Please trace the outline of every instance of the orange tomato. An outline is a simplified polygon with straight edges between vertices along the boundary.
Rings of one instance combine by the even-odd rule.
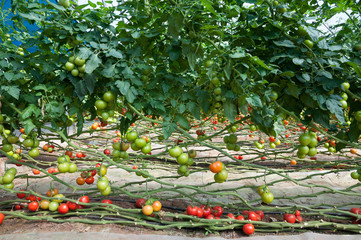
[[[223,168],[223,163],[219,161],[215,161],[217,162],[212,162],[214,163],[210,164],[209,168],[211,172],[215,173],[219,173]]]
[[[148,216],[152,214],[153,212],[153,207],[150,205],[146,205],[144,206],[143,206],[142,210],[143,214]]]
[[[264,144],[265,142],[265,140],[264,139],[260,139],[259,142],[259,143]]]
[[[20,131],[23,135],[25,133],[25,129],[24,128],[20,128],[19,132]]]
[[[295,160],[291,160],[290,163],[292,165],[296,165],[297,163],[297,161]]]
[[[350,153],[352,154],[356,154],[357,152],[357,150],[355,149],[350,149]]]
[[[157,212],[161,210],[162,204],[161,205],[160,201],[156,201],[152,203],[154,204],[152,205],[154,213],[155,212]]]

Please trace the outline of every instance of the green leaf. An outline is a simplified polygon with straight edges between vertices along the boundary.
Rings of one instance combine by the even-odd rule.
[[[123,57],[122,53],[114,49],[112,49],[109,51],[110,52],[105,55],[108,56],[112,56],[116,58],[120,58],[119,59],[123,58]]]
[[[360,78],[361,76],[361,67],[357,64],[353,62],[346,62],[351,66],[352,66],[354,70],[357,74]]]
[[[188,102],[186,105],[188,109],[193,115],[195,118],[199,120],[200,118],[200,109],[198,105],[197,107],[197,104],[193,102]]]
[[[329,111],[334,114],[341,123],[345,123],[345,121],[342,106],[341,108],[341,104],[338,100],[330,98],[326,100],[326,106]]]
[[[79,50],[78,54],[77,55],[79,58],[84,59],[88,59],[88,58],[92,53],[93,52],[89,49],[85,47],[81,47]]]
[[[100,60],[96,54],[92,54],[90,58],[86,63],[86,67],[85,72],[89,74],[90,74],[98,67],[101,62],[101,58]]]
[[[130,85],[130,83],[129,82],[121,81],[119,81],[119,80],[115,82],[115,84],[118,88],[122,95],[127,95],[125,94],[129,91]]]
[[[278,46],[288,47],[292,48],[296,47],[292,41],[288,40],[283,40],[285,41],[274,41],[274,44]]]
[[[22,119],[26,119],[30,117],[37,109],[37,108],[34,104],[30,104],[29,106],[22,111],[22,115],[21,117]]]
[[[250,94],[252,95],[250,97],[246,97],[246,101],[252,106],[258,107],[262,107],[262,102],[259,96],[254,94]]]
[[[13,80],[14,76],[14,73],[12,72],[5,72],[4,74],[5,78],[9,81]]]
[[[295,65],[300,65],[306,60],[298,58],[296,57],[297,58],[293,58],[292,60]]]
[[[288,83],[288,86],[287,91],[289,95],[293,96],[298,99],[300,92],[297,85],[293,83]]]
[[[30,133],[36,126],[33,124],[31,119],[26,119],[26,120],[22,122],[26,133]]]
[[[96,82],[96,77],[92,74],[85,74],[84,78],[83,76],[84,83],[90,95],[91,94],[92,94],[94,90]]]
[[[15,86],[1,86],[1,89],[8,93],[11,96],[18,100],[20,95],[20,91],[18,87],[14,85]]]
[[[200,0],[200,1],[206,9],[215,15],[217,15],[217,14],[212,6],[212,2],[208,0]]]
[[[352,142],[357,142],[359,138],[360,134],[361,136],[361,131],[358,127],[358,123],[359,124],[357,121],[353,121],[350,126],[349,131],[347,132],[349,140]]]
[[[227,79],[230,79],[232,70],[232,61],[233,60],[229,59],[226,64],[224,68],[224,72]]]
[[[168,22],[168,33],[172,38],[177,39],[180,32],[183,26],[183,16],[181,13],[175,12],[169,17]]]
[[[126,92],[125,96],[128,102],[129,101],[131,103],[133,103],[136,97],[137,93],[136,89],[132,86],[131,86],[129,90],[129,91]]]
[[[224,108],[225,115],[228,119],[230,122],[234,122],[235,118],[237,114],[237,110],[235,104],[229,99],[227,99],[223,106]]]
[[[104,76],[108,78],[109,78],[113,77],[115,72],[114,72],[116,64],[112,64],[114,65],[109,65],[105,66],[105,67],[102,72],[103,76]]]
[[[177,116],[176,120],[182,128],[189,129],[189,123],[186,117],[182,116],[184,115],[177,114]]]
[[[172,134],[175,130],[177,126],[173,123],[168,122],[164,122],[163,124],[162,131],[165,139],[168,139]]]

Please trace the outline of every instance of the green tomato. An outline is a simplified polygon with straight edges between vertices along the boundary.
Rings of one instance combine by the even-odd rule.
[[[17,173],[17,169],[13,167],[9,169],[5,172],[8,173],[9,173],[15,176]]]
[[[178,147],[180,146],[176,146],[174,147],[169,150],[169,154],[171,157],[175,157],[176,158],[180,156],[183,152],[182,148]]]
[[[77,171],[77,165],[74,163],[70,163],[69,168],[69,173],[73,173]]]
[[[143,148],[146,144],[146,140],[143,138],[137,138],[134,142],[139,149]]]
[[[14,187],[14,183],[12,182],[7,184],[4,183],[3,186],[8,189],[13,189]]]
[[[301,155],[305,155],[308,154],[309,150],[309,147],[307,146],[300,146],[298,147],[298,151]]]
[[[67,62],[65,65],[66,70],[68,71],[72,71],[74,69],[75,65],[71,62]]]
[[[308,48],[312,48],[314,44],[311,40],[306,40],[303,42]]]
[[[136,145],[134,142],[131,144],[131,149],[134,151],[139,151],[140,150]]]
[[[351,173],[351,177],[354,179],[358,179],[360,176],[358,172],[356,171]]]
[[[307,145],[310,147],[316,147],[318,143],[317,138],[315,137],[311,137],[310,139],[310,143]]]
[[[103,95],[103,100],[107,102],[111,102],[115,100],[115,94],[113,92],[109,91],[107,93],[106,91]]]
[[[40,144],[39,140],[35,139],[34,138],[34,143],[32,147],[35,148],[39,146]]]
[[[116,150],[120,150],[121,148],[121,143],[120,142],[117,142],[113,143],[113,149]]]
[[[361,110],[360,110],[355,113],[355,117],[356,121],[361,122]]]
[[[110,194],[111,192],[111,187],[109,186],[103,191],[101,191],[101,195],[106,196]]]
[[[78,70],[80,73],[84,73],[86,68],[86,64],[83,65],[79,67],[78,66]]]
[[[102,191],[107,190],[105,189],[109,186],[108,181],[104,180],[101,178],[100,178],[97,183],[97,189],[98,187],[99,191]]]
[[[53,201],[49,203],[49,210],[53,212],[58,210],[59,206],[59,203],[54,201]]]
[[[341,95],[341,96],[343,99],[343,100],[347,101],[348,100],[348,96],[347,93],[343,92]]]
[[[68,172],[70,168],[70,164],[67,162],[62,162],[64,163],[60,163],[58,166],[59,172],[62,173]]]
[[[149,154],[151,151],[151,144],[149,143],[147,143],[141,150],[143,154]]]
[[[207,68],[213,65],[215,63],[211,60],[209,60],[205,62],[205,65]]]
[[[38,149],[36,148],[34,148],[30,150],[28,154],[29,154],[29,156],[33,158],[38,157],[40,153]]]
[[[10,144],[4,144],[2,148],[3,151],[8,153],[9,152],[13,150],[13,146]]]
[[[215,182],[219,183],[223,183],[228,177],[228,174],[226,170],[224,169],[222,170],[216,174],[215,173],[214,178]]]
[[[95,105],[97,109],[98,110],[102,110],[106,108],[107,107],[107,103],[105,101],[101,100],[97,100],[95,103]]]
[[[347,103],[348,102],[344,100],[340,100],[341,106],[344,110],[345,109],[348,107]]]
[[[57,163],[60,164],[66,162],[68,162],[65,156],[59,156],[57,159]]]
[[[10,144],[14,144],[18,141],[18,137],[13,135],[9,135],[7,138],[7,140]]]
[[[77,69],[73,69],[71,72],[72,76],[76,77],[79,76],[79,70]]]
[[[189,158],[187,153],[183,153],[181,154],[177,157],[177,161],[180,165],[184,165],[188,163]]]
[[[270,192],[270,188],[269,187],[265,185],[262,185],[258,187],[257,190],[260,196],[263,196],[261,195],[265,192]]]
[[[311,136],[307,133],[302,134],[299,138],[299,141],[301,145],[306,146],[309,144],[310,144],[311,140]]]
[[[229,143],[233,143],[233,144],[237,142],[237,140],[238,140],[236,135],[234,134],[230,134],[228,139]]]
[[[274,91],[273,90],[269,96],[270,100],[273,101],[277,100],[278,97],[278,93]]]
[[[309,148],[308,156],[312,157],[316,155],[317,153],[317,149],[314,147],[310,147],[312,148]]]
[[[346,91],[350,88],[350,84],[348,82],[344,82],[344,84],[343,82],[341,86],[342,90]]]
[[[15,177],[13,174],[9,173],[5,173],[5,175],[3,175],[2,182],[3,180],[3,184],[7,184],[12,183]]]
[[[261,197],[262,201],[267,204],[271,203],[274,199],[274,197],[272,193],[270,192],[264,192]]]
[[[74,61],[74,63],[78,66],[83,66],[85,64],[85,60],[78,57],[76,57]]]
[[[138,137],[138,135],[136,131],[131,131],[126,134],[126,139],[130,142],[131,142],[137,139]]]
[[[179,175],[182,175],[186,173],[188,169],[188,166],[186,165],[181,165],[179,166],[177,171]]]

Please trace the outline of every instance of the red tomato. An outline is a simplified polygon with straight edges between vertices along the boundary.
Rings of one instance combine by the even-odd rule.
[[[352,213],[360,215],[361,213],[361,209],[359,208],[353,208],[349,211]]]
[[[227,216],[228,218],[235,219],[235,217],[232,213],[228,213]]]
[[[214,216],[211,214],[207,216],[206,219],[214,219]]]
[[[55,173],[59,172],[58,168],[54,168],[53,174],[54,173]]]
[[[261,217],[261,221],[264,217],[264,215],[263,211],[259,211],[261,210],[254,212],[259,215]]]
[[[67,156],[72,157],[73,152],[72,154],[72,152],[67,150],[65,153],[65,155],[69,155]]]
[[[136,205],[137,208],[142,208],[145,204],[146,200],[143,198],[139,198],[138,200],[137,198]]]
[[[15,206],[15,210],[19,210],[22,209],[22,206],[18,204],[16,205]]]
[[[40,170],[35,169],[31,170],[34,172],[32,173],[36,175],[40,174]]]
[[[197,207],[195,207],[197,210],[197,214],[195,215],[199,218],[202,218],[203,216],[203,210],[201,208]]]
[[[105,149],[104,152],[104,154],[109,155],[110,154],[110,150],[109,149]]]
[[[17,197],[21,199],[25,198],[26,196],[26,194],[24,193],[17,193]],[[22,191],[26,191],[24,190],[19,190]]]
[[[298,210],[295,211],[295,216],[301,216],[301,212]]]
[[[216,217],[220,217],[223,213],[223,208],[219,206],[215,206],[214,208],[213,206],[213,215]]]
[[[188,205],[187,210],[187,214],[189,215],[196,216],[198,212],[197,208],[195,207],[190,206],[192,205]]]
[[[89,203],[89,197],[88,196],[84,196],[80,198],[79,201],[79,202],[84,203]],[[84,207],[84,205],[79,205],[82,206]]]
[[[236,219],[239,220],[245,220],[245,218],[241,215],[239,215],[239,217],[238,215]]]
[[[247,216],[249,213],[249,211],[248,210],[244,210],[242,213],[243,216]]]
[[[258,215],[257,217],[257,214],[255,212],[251,211],[250,211],[248,215],[248,219],[252,221],[259,221],[257,220],[261,217]]]
[[[202,205],[201,208],[203,211],[203,217],[207,218],[207,216],[211,215],[211,208],[208,206]]]
[[[108,204],[112,204],[112,201],[108,199],[104,199],[103,201],[102,199],[102,203]]]
[[[88,184],[92,184],[94,181],[94,177],[92,176],[87,178],[86,178],[85,182]]]
[[[272,143],[276,142],[275,136],[274,138],[272,135],[269,139],[270,142]]]
[[[260,160],[264,160],[268,159],[264,156],[260,158],[262,159]]]
[[[2,213],[0,213],[0,223],[1,225],[4,219],[4,214]]]
[[[289,223],[295,223],[296,222],[296,218],[295,215],[291,214],[285,214],[284,216],[284,220],[288,222]]]
[[[99,164],[98,162],[96,165],[96,168],[100,168],[101,166],[100,162]]]
[[[84,155],[80,152],[76,153],[76,155],[77,158],[82,158],[83,156]]]
[[[253,224],[249,223],[247,225],[246,223],[243,227],[243,231],[246,235],[250,235],[253,234],[255,229]]]
[[[301,216],[297,216],[295,217],[297,222],[303,222],[303,218]]]
[[[28,209],[31,211],[37,211],[39,207],[39,203],[35,201],[34,201],[30,203],[29,202]]]
[[[78,204],[77,204],[73,202],[68,201],[67,204],[69,209],[72,210],[76,210],[78,208]]]
[[[48,171],[48,173],[52,174],[53,172],[54,174],[54,168],[49,168]]]
[[[69,210],[69,208],[67,204],[65,203],[63,203],[59,205],[58,210],[59,213],[64,214],[68,212]]]

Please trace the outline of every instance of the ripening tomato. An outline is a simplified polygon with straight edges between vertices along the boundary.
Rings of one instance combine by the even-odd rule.
[[[209,168],[211,172],[215,173],[219,173],[223,168],[223,163],[219,161],[215,161],[217,162],[212,162],[214,163],[210,164]]]
[[[2,213],[0,213],[0,225],[1,225],[4,219],[4,214]]]
[[[154,212],[160,211],[162,207],[162,203],[161,205],[160,201],[154,201],[152,205]]]
[[[142,210],[143,214],[148,216],[152,214],[153,212],[153,207],[150,205],[146,205],[144,206],[143,206]]]

